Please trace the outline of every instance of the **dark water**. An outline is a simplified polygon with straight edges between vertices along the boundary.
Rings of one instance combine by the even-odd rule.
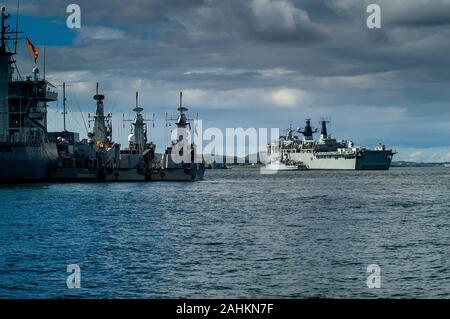
[[[194,183],[108,184],[76,184],[0,187],[0,298],[53,298],[68,297],[99,298],[222,297],[267,298],[344,297],[368,298],[389,297],[450,298],[450,169],[428,169],[392,169],[386,172],[286,172],[272,176],[260,175],[258,170],[240,170],[208,171],[205,181]],[[66,266],[75,263],[81,266],[81,289],[68,289],[66,283]],[[366,284],[368,264],[378,264],[381,268],[381,289],[369,289]]]

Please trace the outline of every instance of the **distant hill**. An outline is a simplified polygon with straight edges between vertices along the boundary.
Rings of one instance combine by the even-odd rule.
[[[267,155],[265,152],[260,152],[262,153],[248,155],[242,158],[235,156],[230,156],[218,155],[214,156],[208,155],[204,155],[204,158],[207,164],[211,164],[215,161],[218,163],[225,163],[231,165],[239,163],[244,164],[254,164],[249,162],[250,156],[256,156],[257,160],[257,164],[261,164]],[[401,161],[393,161],[390,167],[450,167],[450,162],[445,163],[441,162],[429,162],[431,163],[423,162]]]
[[[256,162],[255,164],[260,164],[262,159],[265,158],[266,154],[264,153],[260,153],[256,154],[252,154],[248,155],[243,158],[235,156],[231,156],[217,155],[214,156],[206,154],[204,157],[206,163],[209,164],[213,163],[214,161],[218,163],[223,162],[227,164],[238,164],[236,163],[247,164],[254,164],[254,157],[256,158]],[[250,162],[250,157],[252,157],[253,162],[251,163]]]
[[[400,161],[393,161],[391,165],[391,167],[445,167],[450,166],[450,163],[430,163],[420,162]]]

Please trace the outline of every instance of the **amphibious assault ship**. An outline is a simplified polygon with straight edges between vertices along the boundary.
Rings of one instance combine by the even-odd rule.
[[[33,75],[22,78],[18,70],[14,56],[17,52],[18,35],[23,33],[14,30],[5,24],[10,17],[2,7],[1,12],[0,74],[0,182],[43,181],[47,179],[51,170],[56,166],[58,155],[56,143],[49,142],[47,131],[47,103],[57,101],[57,92],[54,86],[39,75],[38,67],[33,67]],[[8,42],[14,40],[14,50],[9,49]],[[15,39],[10,37],[15,34]],[[17,76],[13,75],[16,70]]]
[[[280,136],[278,140],[268,146],[268,163],[277,158],[282,158],[304,164],[309,169],[313,170],[317,169],[328,170],[389,170],[395,152],[386,148],[384,144],[379,144],[376,148],[371,149],[360,147],[356,147],[352,141],[334,139],[327,131],[327,125],[329,122],[324,120],[319,122],[321,127],[319,140],[314,140],[313,134],[318,132],[318,129],[311,127],[311,119],[307,119],[305,127],[301,129],[294,130],[291,125],[287,132],[287,136]],[[303,135],[302,139],[294,135],[297,132]]]

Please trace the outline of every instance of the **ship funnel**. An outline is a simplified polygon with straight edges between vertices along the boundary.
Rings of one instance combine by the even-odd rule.
[[[328,138],[327,129],[327,125],[329,122],[330,121],[322,120],[318,123],[321,125],[320,138],[320,139],[324,140],[322,139],[326,139]]]

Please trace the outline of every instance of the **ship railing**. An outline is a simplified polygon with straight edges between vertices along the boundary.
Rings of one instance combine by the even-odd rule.
[[[55,89],[48,85],[40,86],[31,86],[27,85],[25,86],[21,86],[21,82],[25,81],[17,81],[19,83],[11,82],[17,84],[10,87],[9,94],[10,97],[18,97],[34,99],[42,101],[56,101],[58,93]]]
[[[43,141],[42,140],[41,136],[35,135],[19,135],[15,134],[17,135],[0,135],[0,142],[2,143],[23,144],[39,144]]]
[[[315,155],[318,157],[328,158],[329,157],[354,157],[359,152],[351,152],[345,151],[347,152],[315,152]]]

